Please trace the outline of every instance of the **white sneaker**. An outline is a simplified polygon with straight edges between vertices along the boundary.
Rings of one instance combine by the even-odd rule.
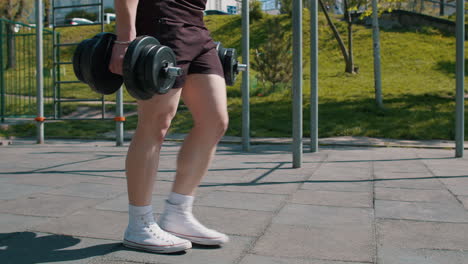
[[[127,228],[124,235],[123,245],[127,247],[142,250],[159,253],[170,253],[182,251],[192,248],[191,242],[172,235],[162,230],[154,220],[152,214],[149,216],[143,216],[139,219],[138,224],[130,225]]]
[[[227,235],[205,227],[192,215],[192,205],[175,205],[166,201],[166,205],[164,213],[161,216],[159,220],[159,224],[162,229],[176,236],[189,240],[194,243],[202,245],[221,245],[228,242],[229,238]]]

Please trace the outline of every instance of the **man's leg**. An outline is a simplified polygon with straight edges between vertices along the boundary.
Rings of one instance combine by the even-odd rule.
[[[155,252],[168,253],[173,252],[182,251],[191,247],[191,242],[184,239],[178,238],[160,229],[160,228],[154,220],[151,202],[152,192],[156,176],[159,160],[160,149],[166,133],[172,119],[176,111],[180,97],[181,89],[174,89],[163,95],[155,95],[152,99],[143,101],[138,101],[138,125],[129,148],[126,163],[126,170],[129,201],[129,223],[124,235],[124,239],[123,244],[128,247]]]
[[[215,152],[217,144],[226,131],[228,123],[227,103],[225,81],[221,76],[213,74],[190,74],[187,78],[182,94],[184,102],[192,113],[194,126],[185,139],[178,156],[176,177],[170,197],[165,210],[160,220],[160,224],[162,228],[176,235],[200,244],[215,245],[222,244],[228,241],[228,236],[205,227],[198,222],[191,214],[195,190],[206,173]]]

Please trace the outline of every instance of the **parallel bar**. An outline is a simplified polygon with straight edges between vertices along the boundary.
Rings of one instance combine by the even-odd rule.
[[[54,44],[54,47],[71,46],[75,46],[79,44],[80,44],[80,42],[76,42],[74,43],[62,43]]]
[[[44,115],[43,88],[44,90],[43,69],[43,23],[42,0],[36,0],[36,73],[37,95],[37,117],[41,119]],[[37,121],[37,144],[44,144],[44,122],[40,121]]]
[[[464,83],[465,71],[464,67],[465,59],[464,49],[465,35],[465,30],[464,26],[465,22],[464,5],[464,0],[457,0],[456,5],[457,5],[456,10],[456,125],[455,132],[456,150],[455,157],[463,157],[464,153]]]
[[[58,99],[57,102],[100,102],[103,100],[99,99]]]
[[[90,26],[101,25],[101,23],[92,23],[90,24],[80,24],[74,25],[68,24],[58,25],[54,25],[54,28],[61,28],[70,27],[85,26]]]
[[[302,62],[302,0],[293,0],[293,72],[293,142],[293,168],[300,168],[302,165],[302,158],[303,148],[302,137],[303,133],[302,96],[303,81]]]
[[[113,121],[115,119],[111,118],[58,118],[53,120],[59,120],[64,121],[68,120],[79,121],[97,120]]]
[[[74,5],[61,6],[55,7],[54,5],[53,9],[55,10],[59,9],[76,8],[89,7],[94,6],[98,6],[102,4],[100,3],[92,3],[94,4],[90,4]]]
[[[73,62],[58,62],[54,64],[61,65],[66,65],[73,64]]]
[[[117,91],[116,96],[116,116],[118,117],[122,117],[124,116],[123,105],[123,87],[122,87]],[[123,146],[124,142],[124,121],[116,121],[116,146]]]
[[[77,83],[81,83],[81,81],[57,81],[54,83],[59,84],[68,84]]]
[[[311,89],[310,106],[310,122],[311,152],[318,152],[318,86],[318,7],[317,0],[310,0],[310,66],[310,85]]]
[[[242,58],[243,64],[247,65],[247,70],[243,72],[242,77],[243,77],[242,82],[242,145],[244,151],[250,151],[250,94],[249,90],[250,84],[249,75],[249,55],[250,45],[249,40],[250,36],[249,27],[249,0],[243,0],[242,5]]]
[[[5,78],[4,74],[3,57],[3,43],[5,43],[3,33],[3,29],[4,23],[1,19],[0,22],[0,103],[1,107],[0,110],[1,122],[4,122],[5,120],[4,118],[6,113],[5,110],[6,110],[5,89]]]

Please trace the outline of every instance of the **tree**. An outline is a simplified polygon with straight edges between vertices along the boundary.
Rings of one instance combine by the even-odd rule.
[[[2,0],[0,3],[0,17],[7,19],[11,21],[25,21],[32,9],[32,5],[34,1],[22,0]],[[6,30],[7,42],[6,40],[7,48],[7,69],[14,68],[16,67],[15,44],[15,23],[6,23]]]
[[[371,0],[343,0],[344,8],[344,19],[347,24],[347,47],[335,25],[328,12],[327,4],[326,0],[318,0],[321,7],[321,9],[325,16],[328,24],[334,36],[337,41],[343,56],[345,63],[345,72],[354,74],[357,73],[358,69],[354,64],[353,47],[353,35],[352,37],[353,23],[352,12],[360,10],[362,6],[363,7],[371,6]],[[393,5],[398,3],[403,0],[385,0],[388,2],[383,2],[380,10],[379,11],[380,13],[387,10],[391,10]],[[372,11],[371,9],[367,9],[361,14],[360,18],[362,19],[366,17],[371,15]]]
[[[255,50],[254,60],[250,63],[253,70],[257,71],[265,93],[272,92],[280,88],[280,84],[288,83],[292,78],[292,64],[291,41],[285,37],[287,37],[284,30],[279,27],[279,21],[278,16],[268,20],[265,25],[267,32],[266,40],[264,45]],[[270,84],[269,88],[267,84]]]

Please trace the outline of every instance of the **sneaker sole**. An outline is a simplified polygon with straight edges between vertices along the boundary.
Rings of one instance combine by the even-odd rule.
[[[166,230],[165,231],[173,235],[190,241],[197,244],[204,245],[213,246],[218,245],[222,245],[228,242],[229,241],[228,237],[227,239],[217,238],[205,238],[201,237],[189,236],[182,234],[177,233]]]
[[[143,244],[138,243],[127,240],[123,240],[123,245],[129,248],[141,250],[158,253],[172,253],[184,251],[191,248],[191,244],[187,243],[180,244],[171,246],[162,246]]]

